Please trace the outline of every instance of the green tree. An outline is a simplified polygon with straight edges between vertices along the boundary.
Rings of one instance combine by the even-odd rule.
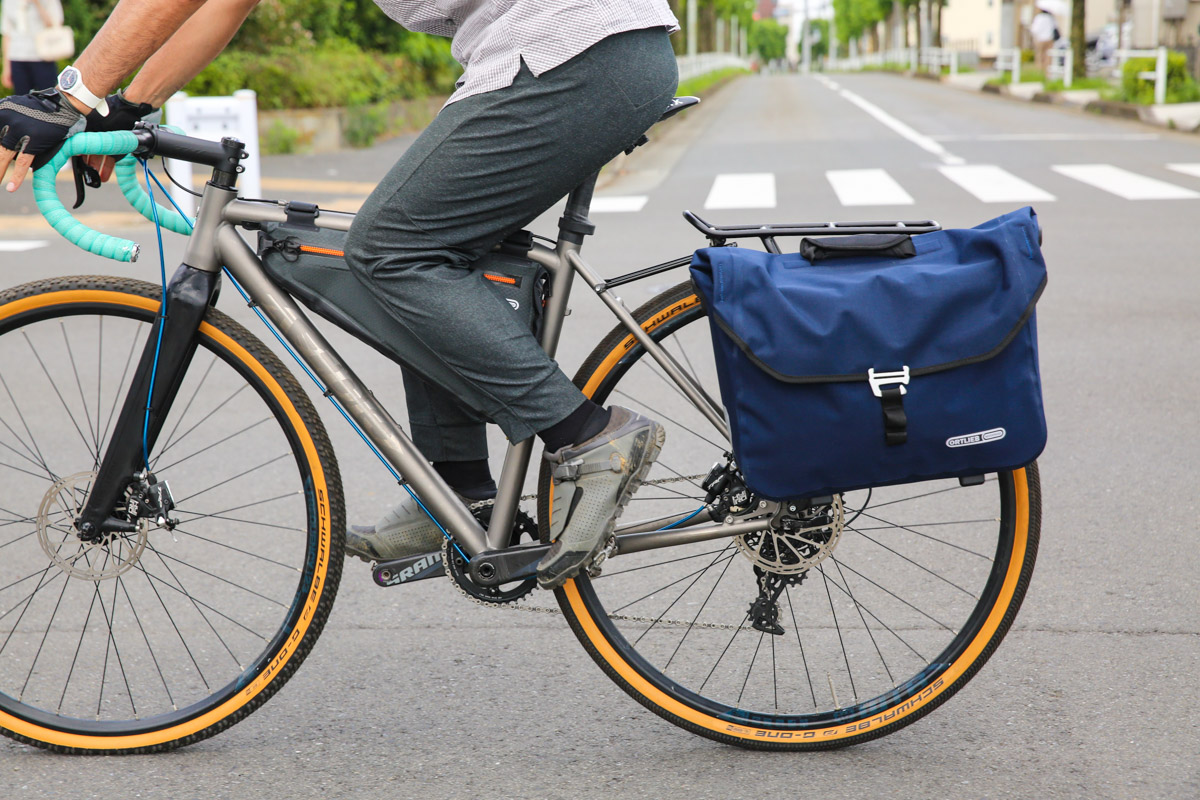
[[[773,19],[756,20],[749,29],[749,47],[752,52],[756,52],[763,61],[767,62],[785,58],[786,52],[787,28]]]

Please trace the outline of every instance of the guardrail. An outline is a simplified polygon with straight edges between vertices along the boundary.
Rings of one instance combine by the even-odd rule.
[[[1061,77],[1064,88],[1070,89],[1073,82],[1073,48],[1067,47],[1051,49],[1049,53],[1049,59],[1046,77],[1050,78],[1052,76]]]
[[[826,59],[826,69],[852,71],[872,67],[880,68],[886,65],[897,65],[904,66],[915,72],[924,68],[931,72],[940,72],[942,67],[949,67],[950,74],[958,74],[960,68],[967,67],[974,68],[979,62],[977,51],[946,48],[897,48],[840,59]]]
[[[1160,105],[1166,103],[1168,51],[1167,47],[1161,46],[1155,49],[1135,50],[1119,50],[1115,52],[1116,62],[1114,74],[1118,76],[1122,73],[1124,64],[1128,60],[1134,58],[1156,58],[1156,67],[1153,72],[1145,71],[1137,73],[1140,79],[1154,82],[1155,89],[1154,96],[1154,103]]]
[[[749,62],[745,59],[730,53],[703,53],[692,56],[677,56],[679,75],[680,82],[723,69],[732,68],[738,68],[749,69]]]

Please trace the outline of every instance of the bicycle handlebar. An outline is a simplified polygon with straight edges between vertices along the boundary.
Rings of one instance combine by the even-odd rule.
[[[233,169],[237,164],[223,144],[194,138],[161,128],[151,130],[81,133],[69,138],[57,154],[33,175],[34,198],[39,210],[56,232],[73,244],[91,253],[124,262],[136,261],[141,247],[133,241],[95,231],[75,218],[58,197],[56,189],[56,175],[71,157],[79,155],[104,155],[119,157],[115,171],[120,189],[133,208],[150,221],[155,221],[153,206],[157,206],[158,223],[169,230],[185,235],[191,234],[191,222],[184,216],[153,201],[137,180],[136,159],[128,155],[133,153],[180,158],[191,162]]]
[[[94,254],[125,262],[136,261],[140,248],[135,242],[95,231],[73,217],[58,197],[55,183],[58,172],[71,157],[78,155],[127,155],[139,147],[140,143],[132,132],[81,133],[68,139],[60,150],[46,165],[35,171],[33,181],[34,198],[40,212],[57,232],[73,244]]]

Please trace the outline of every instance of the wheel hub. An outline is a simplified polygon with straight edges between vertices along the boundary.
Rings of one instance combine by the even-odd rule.
[[[78,535],[73,523],[83,509],[96,475],[96,471],[87,471],[59,478],[49,489],[43,497],[39,507],[36,527],[39,544],[55,565],[70,576],[96,582],[117,577],[137,565],[147,544],[149,520],[141,519],[132,532],[109,532],[89,542]]]

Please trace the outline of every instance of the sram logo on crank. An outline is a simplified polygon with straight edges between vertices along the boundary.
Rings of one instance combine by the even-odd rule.
[[[372,573],[375,581],[378,585],[386,587],[441,576],[444,572],[442,552],[438,551],[381,563],[376,566]]]

